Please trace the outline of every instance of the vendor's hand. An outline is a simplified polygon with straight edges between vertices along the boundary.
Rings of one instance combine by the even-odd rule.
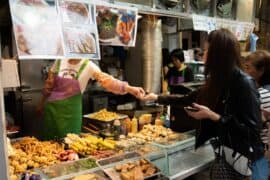
[[[144,92],[143,88],[139,87],[131,86],[128,85],[126,88],[126,91],[131,94],[137,98],[141,99],[141,98],[145,96],[145,90]]]
[[[209,109],[208,107],[194,103],[191,105],[199,111],[193,112],[194,111],[190,111],[185,108],[185,110],[189,116],[190,116],[198,120],[209,119],[214,121],[218,121],[220,119],[220,115]]]
[[[158,95],[154,93],[149,93],[151,94],[148,94],[141,98],[141,100],[147,101],[148,100],[157,100],[158,99]]]

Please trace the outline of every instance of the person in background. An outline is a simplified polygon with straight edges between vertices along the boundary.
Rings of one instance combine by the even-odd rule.
[[[228,30],[224,29],[220,29],[211,32],[208,37],[207,44],[205,71],[206,83],[197,92],[193,92],[189,95],[163,95],[149,94],[142,99],[147,100],[156,100],[161,104],[172,104],[184,107],[188,115],[200,121],[200,127],[197,131],[196,142],[196,147],[200,146],[212,138],[218,138],[224,145],[245,156],[251,161],[252,180],[267,180],[269,172],[268,167],[268,163],[264,155],[264,146],[260,137],[262,126],[259,96],[255,83],[252,79],[240,70],[240,47],[236,37]]]
[[[269,142],[269,132],[270,125],[269,127],[270,117],[270,53],[264,50],[257,50],[246,57],[244,67],[245,71],[251,76],[255,79],[258,90],[260,94],[261,105],[261,109],[263,113],[263,116],[264,128],[261,134],[262,139],[266,146],[266,157],[268,157],[268,161],[270,159]]]
[[[194,50],[194,60],[197,61],[203,61],[203,57],[204,53],[202,49],[200,48],[194,48],[193,52]]]
[[[75,133],[77,134],[81,132],[82,118],[82,95],[90,79],[98,81],[103,88],[113,93],[122,95],[128,93],[140,98],[144,95],[144,91],[142,88],[130,86],[128,83],[118,80],[107,74],[102,72],[92,61],[86,60],[69,59],[65,60],[57,60],[52,67],[44,86],[43,97],[39,108],[40,112],[44,108],[44,114],[43,131],[40,138],[46,140],[65,137],[67,133]]]
[[[172,93],[176,92],[173,90],[177,89],[177,86],[180,85],[185,82],[189,82],[194,80],[194,75],[192,71],[189,67],[184,64],[185,59],[184,57],[184,53],[182,49],[174,49],[170,54],[170,59],[173,65],[173,67],[169,69],[168,73],[166,74],[165,79],[167,79],[168,85],[170,89],[171,94]]]
[[[261,104],[261,106],[262,110],[266,111],[266,112],[270,112],[270,53],[264,50],[257,50],[246,57],[245,63],[245,67],[244,67],[246,72],[255,79],[258,90],[260,94]],[[267,113],[264,115],[268,116],[268,114]],[[266,119],[270,119],[269,117]]]

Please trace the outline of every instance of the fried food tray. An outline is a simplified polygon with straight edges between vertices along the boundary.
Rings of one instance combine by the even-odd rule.
[[[155,141],[151,143],[151,144],[159,147],[165,149],[170,149],[174,148],[178,146],[180,146],[191,143],[194,141],[195,141],[195,131],[187,131],[189,132],[181,133],[177,133],[179,136],[180,137],[172,140],[164,141]]]
[[[161,175],[161,172],[159,168],[141,156],[136,152],[130,152],[124,154],[115,156],[97,161],[97,164],[104,172],[106,174],[112,179],[115,180],[122,180],[122,178],[120,176],[120,172],[117,172],[115,168],[115,166],[119,165],[123,165],[129,163],[133,163],[140,160],[143,160],[150,164],[153,168],[155,168],[157,172],[156,172],[150,176],[147,176],[143,178],[146,179],[150,179],[157,176]]]
[[[127,115],[123,114],[121,114],[117,113],[118,118],[113,118],[105,120],[95,119],[94,117],[95,113],[90,113],[92,114],[87,114],[83,116],[84,118],[93,120],[103,122],[110,122],[116,120],[117,119],[121,120],[119,119],[124,119],[128,117]]]

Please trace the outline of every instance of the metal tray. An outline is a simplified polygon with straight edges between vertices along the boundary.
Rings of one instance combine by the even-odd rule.
[[[97,130],[98,131],[103,130],[107,128],[108,128],[108,123],[112,128],[113,124],[113,123],[115,119],[116,118],[104,121],[96,119],[91,118],[91,115],[93,115],[93,112],[92,114],[88,114],[83,116],[84,117],[83,124],[84,126],[88,128],[88,126],[91,130],[91,125],[95,126]],[[116,114],[118,115],[118,118],[121,122],[121,120],[126,118],[129,116],[122,114]]]
[[[102,120],[96,119],[90,116],[92,116],[96,113],[90,113],[92,114],[87,114],[83,116],[84,118],[93,120],[102,122],[107,123],[105,122],[110,122],[116,120],[116,118],[109,119],[107,120]],[[117,119],[121,120],[122,119],[129,117],[128,116],[124,114],[118,114],[117,112],[118,118]]]
[[[91,163],[95,162],[95,160],[91,158],[83,158],[85,159],[80,159],[75,161],[65,162],[42,168],[35,169],[34,171],[42,175],[43,178],[48,179],[52,179],[57,178],[62,176],[66,176],[72,174],[80,172],[88,172],[91,170],[95,170],[97,167],[96,162],[94,166]]]
[[[178,140],[174,140],[167,142],[152,142],[151,144],[163,149],[171,150],[177,147],[181,146],[185,147],[185,145],[190,144],[195,143],[195,131],[191,130],[193,131],[189,131],[181,134],[184,134],[186,137],[184,139]]]
[[[98,166],[113,180],[121,180],[120,173],[116,171],[114,167],[117,165],[127,164],[128,163],[138,161],[143,159],[147,161],[152,166],[156,168],[157,172],[150,176],[144,177],[144,179],[150,179],[158,176],[161,175],[161,172],[159,168],[146,159],[140,156],[138,153],[134,152],[130,152],[123,155],[116,156],[97,161]]]
[[[136,152],[129,152],[127,153],[122,154],[118,155],[117,155],[107,158],[106,158],[99,160],[96,162],[98,166],[102,169],[104,169],[104,168],[113,166],[119,163],[124,163],[128,160],[135,160],[141,158],[140,154]]]

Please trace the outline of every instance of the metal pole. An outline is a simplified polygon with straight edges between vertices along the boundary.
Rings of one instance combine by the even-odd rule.
[[[7,151],[6,132],[5,117],[4,100],[2,82],[2,78],[1,80],[2,74],[2,64],[1,45],[1,33],[0,35],[0,179],[3,180],[7,180],[9,179],[8,172],[8,164]]]

